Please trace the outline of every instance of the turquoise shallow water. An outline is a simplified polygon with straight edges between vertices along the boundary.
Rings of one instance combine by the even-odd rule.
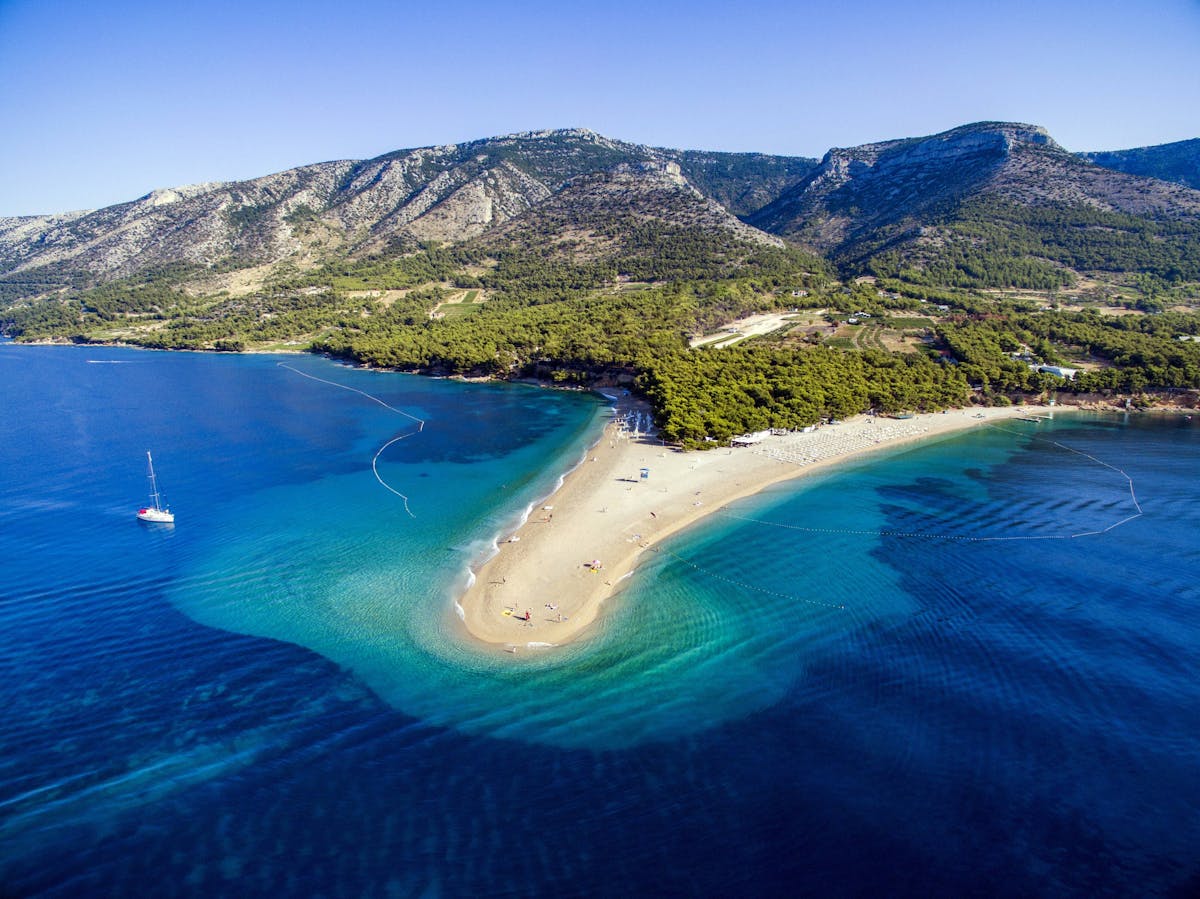
[[[353,671],[393,707],[426,721],[495,736],[562,745],[613,748],[694,732],[778,700],[786,674],[765,670],[756,654],[729,651],[750,638],[738,615],[692,591],[659,590],[649,620],[631,620],[618,609],[593,629],[585,645],[511,654],[476,645],[463,634],[454,609],[470,565],[494,549],[493,538],[553,489],[561,472],[576,462],[609,414],[595,397],[548,395],[535,388],[469,385],[391,377],[304,360],[288,365],[324,380],[301,380],[269,368],[264,372],[288,389],[315,394],[315,401],[352,407],[362,436],[347,435],[345,454],[367,461],[398,432],[409,435],[387,448],[373,470],[362,463],[345,471],[331,454],[331,472],[301,483],[285,482],[204,509],[205,546],[196,545],[168,598],[194,620],[235,632],[280,639],[305,646]],[[427,422],[419,431],[373,398]],[[826,608],[800,606],[800,627]],[[330,389],[335,382],[361,394]]]
[[[517,658],[463,640],[452,603],[467,570],[581,455],[608,415],[602,399],[517,385],[476,385],[359,371],[316,359],[0,346],[0,555],[5,561],[0,637],[6,719],[0,738],[0,884],[12,894],[448,895],[665,893],[1169,895],[1197,884],[1197,588],[1200,429],[1185,418],[1088,416],[978,430],[770,489],[680,535],[636,573],[583,643]],[[145,449],[153,449],[161,484],[179,517],[174,529],[137,525]]]

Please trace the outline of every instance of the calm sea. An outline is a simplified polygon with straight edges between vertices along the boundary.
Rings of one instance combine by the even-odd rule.
[[[1178,416],[1060,416],[1053,422],[1012,422],[882,455],[742,501],[670,543],[635,574],[585,641],[563,650],[482,651],[462,639],[454,602],[469,569],[577,461],[609,415],[603,398],[516,385],[470,384],[356,370],[311,357],[228,356],[0,345],[0,896],[190,896],[1187,896],[1200,892],[1200,421]],[[132,514],[146,501],[145,452],[150,450],[176,526],[144,526]]]

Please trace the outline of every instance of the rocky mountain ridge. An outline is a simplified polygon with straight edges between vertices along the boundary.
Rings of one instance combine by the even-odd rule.
[[[1178,183],[1194,189],[1200,189],[1200,138],[1161,145],[1114,151],[1079,153],[1082,158],[1098,165],[1135,175]]]
[[[664,170],[669,164],[682,179],[682,165],[693,166],[730,198],[763,190],[752,176],[734,171],[739,154],[683,153],[614,141],[583,129],[523,133],[458,145],[399,151],[366,161],[341,160],[310,165],[242,182],[205,184],[155,191],[137,200],[93,211],[0,220],[0,270],[11,278],[41,269],[103,281],[166,265],[231,266],[271,263],[295,257],[311,258],[334,251],[360,252],[432,241],[461,242],[520,216],[563,189],[574,178],[631,166],[630,172]],[[804,169],[809,161],[779,160],[774,167],[786,178],[789,166]],[[757,236],[723,210],[725,224],[744,235]]]
[[[611,240],[615,222],[653,220],[665,227],[716,230],[736,240],[779,245],[781,237],[857,266],[881,249],[924,239],[961,206],[982,199],[1031,208],[1062,206],[1156,219],[1191,220],[1200,217],[1200,193],[1183,185],[1104,168],[1062,149],[1042,127],[984,121],[933,135],[830,150],[822,160],[653,148],[611,139],[584,129],[527,132],[455,145],[401,150],[368,160],[340,160],[314,164],[240,182],[202,184],[158,190],[136,200],[98,210],[0,220],[0,286],[8,297],[45,295],[65,286],[84,286],[169,267],[198,272],[288,263],[301,269],[335,257],[483,239],[495,247],[519,234],[535,234],[584,256],[602,251],[587,242]]]
[[[509,246],[540,247],[543,251],[571,257],[578,261],[602,259],[628,249],[629,239],[639,226],[654,225],[676,229],[691,229],[706,233],[720,230],[735,241],[781,247],[784,241],[743,223],[718,202],[704,195],[683,176],[680,165],[673,161],[647,161],[638,163],[622,163],[610,170],[578,176],[524,215],[512,219],[487,233],[482,240],[484,246],[499,250]]]
[[[968,198],[990,195],[1023,205],[1079,205],[1140,215],[1190,216],[1200,214],[1200,194],[1180,185],[1143,181],[1087,162],[1062,149],[1042,127],[1012,123],[976,123],[931,136],[830,150],[809,176],[746,220],[755,226],[834,254],[882,227],[907,221],[915,227],[948,213]]]

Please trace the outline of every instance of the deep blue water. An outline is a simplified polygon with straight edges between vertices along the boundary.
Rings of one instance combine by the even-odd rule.
[[[598,398],[512,385],[473,385],[354,370],[314,359],[0,346],[0,895],[371,896],[566,895],[1190,895],[1200,891],[1200,540],[1200,422],[1177,416],[1086,416],[985,428],[770,489],[681,536],[641,568],[586,640],[568,649],[520,657],[476,649],[460,638],[453,602],[467,566],[580,456],[607,414]],[[147,448],[179,521],[173,529],[137,524]]]

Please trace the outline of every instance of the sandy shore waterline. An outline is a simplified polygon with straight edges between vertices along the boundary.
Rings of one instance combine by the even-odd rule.
[[[644,407],[624,399],[616,405],[614,418],[580,464],[567,474],[553,495],[534,508],[516,530],[498,537],[498,552],[480,566],[459,602],[466,631],[477,640],[507,648],[568,643],[596,619],[604,603],[635,568],[640,556],[667,538],[735,500],[755,493],[774,483],[812,473],[849,458],[1007,418],[1045,416],[1065,410],[1061,407],[972,408],[893,419],[861,416],[807,433],[768,437],[756,446],[687,452],[673,450],[623,427],[626,412],[644,412]]]

